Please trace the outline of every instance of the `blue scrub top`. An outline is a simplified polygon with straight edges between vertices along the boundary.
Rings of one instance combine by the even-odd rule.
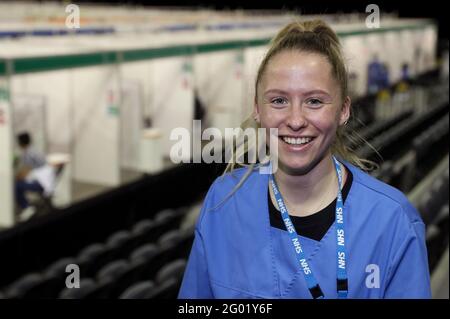
[[[220,206],[216,207],[235,187],[247,169],[241,168],[216,179],[209,190],[196,225],[195,238],[179,294],[181,299],[203,298],[312,298],[306,285],[305,280],[287,231],[271,227],[268,208],[268,191],[269,175],[259,173],[259,168],[254,169],[248,178],[238,190]],[[349,287],[348,298],[431,298],[430,280],[425,242],[425,227],[417,211],[400,191],[374,178],[347,162],[340,160],[353,175],[353,182],[344,205],[348,282]],[[326,298],[337,298],[336,281],[336,230],[334,222],[324,237],[319,241],[299,236],[310,266]]]

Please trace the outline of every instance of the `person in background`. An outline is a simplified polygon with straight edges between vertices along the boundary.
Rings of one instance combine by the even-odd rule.
[[[402,64],[401,76],[401,80],[405,82],[409,82],[411,80],[410,75],[409,67],[408,63],[403,63],[405,64]]]
[[[382,71],[382,65],[378,58],[378,55],[374,55],[372,59],[368,65],[368,70],[367,75],[368,73],[367,88],[367,93],[372,94],[373,94],[377,93],[380,89],[380,79]]]
[[[381,89],[385,89],[389,90],[390,85],[389,66],[386,64],[388,63],[382,63],[380,70],[379,86],[377,86]]]
[[[17,142],[20,150],[20,154],[18,159],[18,163],[17,163],[19,167],[28,167],[32,169],[35,169],[45,165],[46,161],[44,156],[33,148],[31,135],[27,132],[23,132],[17,135]]]
[[[25,132],[18,134],[17,141],[21,152],[18,158],[15,180],[15,199],[21,211],[19,218],[22,221],[26,220],[33,216],[36,212],[36,207],[31,206],[26,196],[26,192],[32,192],[40,195],[49,196],[53,193],[55,186],[55,168],[52,166],[47,164],[44,156],[32,148],[32,136],[27,132]]]

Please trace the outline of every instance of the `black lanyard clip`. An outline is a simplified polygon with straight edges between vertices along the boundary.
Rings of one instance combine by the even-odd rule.
[[[348,290],[348,279],[337,279],[337,291],[340,292],[347,292]]]
[[[324,298],[324,295],[319,285],[318,284],[311,288],[309,288],[309,290],[314,300],[315,299],[320,299]]]

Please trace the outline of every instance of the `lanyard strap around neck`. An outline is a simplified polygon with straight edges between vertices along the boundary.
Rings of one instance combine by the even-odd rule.
[[[346,268],[345,235],[344,230],[343,201],[341,187],[343,182],[342,179],[342,171],[339,163],[333,155],[333,160],[338,180],[338,191],[335,214],[337,257],[337,288],[338,298],[346,298],[348,293],[348,282]],[[325,297],[315,277],[304,253],[297,233],[294,227],[283,199],[279,190],[273,174],[270,174],[270,184],[281,214],[283,220],[290,237],[300,265],[302,269],[307,286],[313,298],[317,299]]]

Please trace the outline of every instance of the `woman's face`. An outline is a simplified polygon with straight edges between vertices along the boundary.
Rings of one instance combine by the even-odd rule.
[[[349,117],[350,105],[350,99],[341,97],[340,87],[332,74],[332,67],[325,56],[315,53],[292,51],[282,51],[273,57],[269,62],[258,86],[258,94],[255,106],[256,118],[264,128],[278,128],[278,158],[280,168],[294,175],[303,175],[308,173],[326,156],[335,137],[338,126],[343,125]]]

